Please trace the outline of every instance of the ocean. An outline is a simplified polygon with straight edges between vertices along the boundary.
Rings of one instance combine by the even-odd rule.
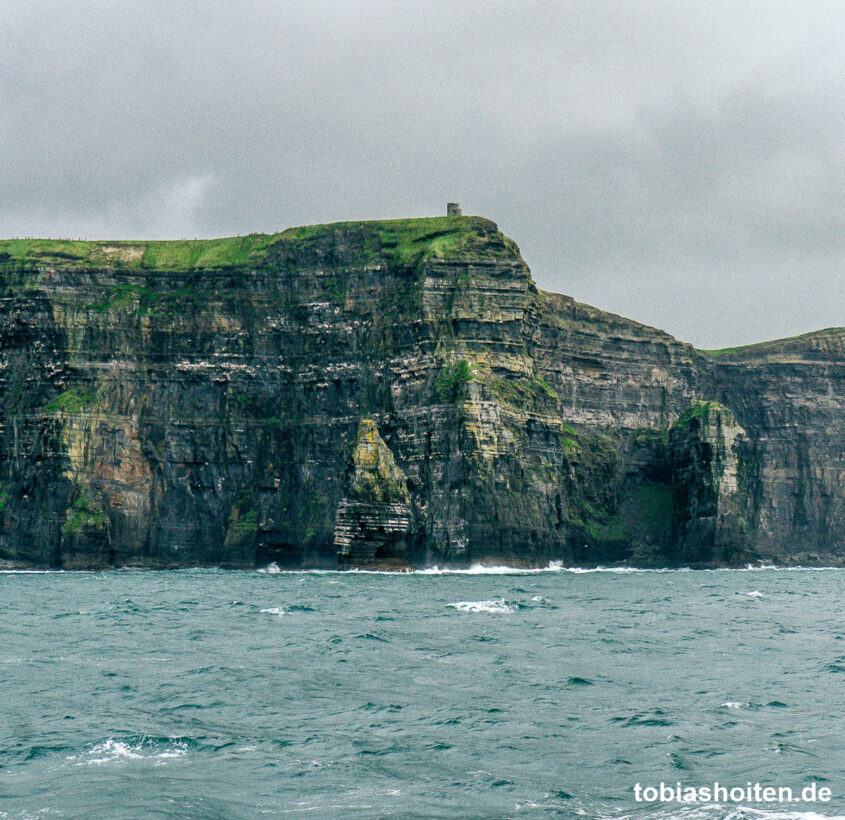
[[[3,572],[0,576],[0,818],[480,817],[651,818],[815,818],[845,815],[845,573],[835,570],[581,571],[552,566],[543,572],[496,568],[408,573],[232,571]],[[687,803],[638,799],[634,788],[708,788],[716,782],[734,788],[829,789],[829,801],[791,803],[740,799]]]

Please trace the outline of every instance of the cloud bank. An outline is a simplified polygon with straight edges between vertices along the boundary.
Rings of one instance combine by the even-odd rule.
[[[0,52],[0,234],[105,238],[163,238],[226,235],[326,221],[440,214],[447,200],[460,200],[465,212],[489,216],[518,241],[539,285],[658,326],[702,347],[719,347],[845,324],[845,58],[837,33],[845,28],[845,7],[838,3],[627,2],[416,2],[369,0],[278,2],[81,0],[4,5]]]

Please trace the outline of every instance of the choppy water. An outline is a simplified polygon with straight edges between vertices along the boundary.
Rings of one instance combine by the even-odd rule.
[[[0,817],[242,817],[287,815],[317,817],[445,817],[731,818],[836,816],[845,813],[845,573],[836,571],[566,572],[462,574],[263,573],[195,571],[0,574]],[[834,798],[826,805],[683,808],[635,803],[632,787],[664,782],[694,785],[758,783],[799,789],[811,781],[830,787]]]

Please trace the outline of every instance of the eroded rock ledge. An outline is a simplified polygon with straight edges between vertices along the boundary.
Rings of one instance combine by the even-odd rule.
[[[536,289],[516,246],[487,219],[452,217],[307,227],[276,234],[191,242],[0,241],[0,562],[13,566],[92,567],[280,564],[293,567],[403,566],[483,562],[715,566],[756,561],[845,564],[845,329],[835,329],[736,350],[703,353],[657,330]]]

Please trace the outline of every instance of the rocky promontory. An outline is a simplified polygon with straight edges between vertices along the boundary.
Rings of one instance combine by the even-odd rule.
[[[4,565],[73,568],[192,566],[393,567],[482,562],[540,565],[556,559],[569,565],[714,566],[760,561],[793,564],[845,564],[845,328],[834,328],[786,340],[721,351],[699,351],[662,332],[536,288],[516,245],[485,218],[457,217],[331,224],[218,240],[152,242],[0,241],[0,560]]]

